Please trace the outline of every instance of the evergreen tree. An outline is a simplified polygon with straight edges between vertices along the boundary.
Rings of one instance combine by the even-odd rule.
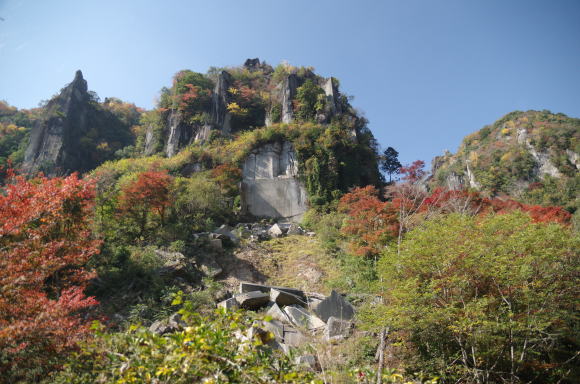
[[[392,183],[392,174],[399,174],[401,166],[403,165],[399,162],[398,157],[399,153],[392,147],[388,147],[383,153],[380,165],[381,169],[389,175],[389,183]]]

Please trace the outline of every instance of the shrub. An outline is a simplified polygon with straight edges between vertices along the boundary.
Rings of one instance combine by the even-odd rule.
[[[163,336],[153,334],[145,328],[136,325],[131,327],[125,333],[105,334],[98,325],[95,338],[84,347],[66,366],[65,371],[51,379],[52,383],[64,383],[115,382],[119,383],[142,382],[172,383],[176,384],[197,382],[210,383],[232,382],[237,383],[300,383],[309,382],[314,378],[312,373],[295,369],[289,357],[274,351],[265,345],[274,338],[271,333],[261,334],[257,333],[248,339],[240,339],[238,335],[245,334],[252,325],[253,319],[240,313],[226,313],[218,311],[210,317],[202,317],[190,311],[188,303],[179,311],[187,325],[183,331]]]
[[[453,214],[438,220],[430,221],[409,233],[401,245],[400,253],[388,251],[379,264],[380,287],[388,304],[378,321],[399,330],[409,344],[415,345],[421,359],[417,370],[441,371],[449,381],[486,382],[526,382],[538,377],[547,382],[578,378],[577,359],[577,331],[579,324],[575,309],[579,292],[577,282],[579,275],[578,252],[580,239],[568,229],[558,224],[533,223],[525,214],[519,212],[503,215],[493,215],[480,218]]]

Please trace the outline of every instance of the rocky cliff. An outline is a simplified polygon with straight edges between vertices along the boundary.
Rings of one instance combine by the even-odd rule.
[[[79,69],[71,83],[64,87],[59,94],[51,99],[43,109],[41,117],[31,130],[30,140],[25,153],[22,169],[25,173],[32,174],[41,171],[49,175],[67,174],[76,171],[84,172],[94,168],[100,163],[113,157],[115,151],[120,149],[131,143],[133,139],[129,127],[137,122],[139,114],[133,104],[131,111],[122,118],[121,114],[127,112],[125,104],[116,99],[107,100],[102,104],[98,102],[96,95],[88,91],[87,83]]]
[[[241,194],[243,205],[241,209],[245,212],[257,217],[263,217],[280,218],[292,221],[299,221],[307,209],[307,195],[305,187],[298,179],[298,164],[292,143],[285,141],[263,145],[257,148],[246,158],[243,167],[243,178],[241,190]]]
[[[89,113],[89,96],[87,92],[87,82],[83,77],[81,71],[77,71],[74,80],[61,91],[59,95],[51,100],[46,107],[45,117],[34,126],[31,133],[30,142],[27,148],[23,165],[24,172],[33,173],[43,170],[52,173],[64,173],[74,170],[85,170],[89,168],[90,159],[86,159],[86,153],[81,152],[80,143],[80,138],[89,132],[89,122],[87,118]]]
[[[160,116],[158,125],[150,124],[147,128],[145,140],[144,153],[150,155],[156,152],[162,143],[163,151],[166,156],[171,157],[188,145],[207,141],[212,134],[226,137],[232,134],[278,123],[288,124],[298,121],[310,120],[323,124],[329,124],[334,117],[341,115],[355,115],[348,104],[347,99],[340,94],[338,82],[335,78],[324,78],[317,75],[309,68],[297,68],[285,65],[278,66],[275,71],[271,66],[256,59],[247,59],[244,66],[219,69],[215,69],[204,75],[186,71],[179,72],[175,77],[172,87],[164,89],[157,110]],[[308,87],[301,89],[308,82]]]
[[[434,159],[431,186],[444,186],[451,189],[472,188],[486,192],[491,195],[500,194],[508,194],[515,197],[523,197],[534,194],[539,195],[541,190],[550,184],[552,189],[573,190],[573,184],[578,183],[580,143],[580,119],[571,118],[563,114],[554,114],[548,111],[515,111],[465,138],[456,154],[448,152]],[[560,201],[563,206],[571,199],[566,198],[564,202]]]

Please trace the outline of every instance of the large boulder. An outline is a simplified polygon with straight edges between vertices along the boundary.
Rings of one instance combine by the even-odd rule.
[[[324,335],[326,340],[331,340],[335,338],[343,338],[347,336],[351,327],[351,322],[333,317],[330,317],[327,322],[327,326]]]
[[[258,291],[250,292],[239,294],[235,296],[236,301],[239,303],[240,307],[245,309],[256,310],[264,306],[268,303],[270,298],[269,294]]]
[[[297,326],[302,328],[306,328],[312,330],[320,329],[325,327],[325,323],[320,319],[303,308],[298,306],[288,306],[284,308],[284,311],[293,324]]]
[[[299,305],[305,307],[308,305],[300,296],[292,294],[292,293],[273,288],[270,291],[270,301],[275,303],[281,306],[295,305]]]
[[[351,320],[354,316],[354,307],[340,295],[340,294],[333,290],[331,293],[331,295],[319,303],[313,308],[314,312],[326,323],[330,317],[334,317],[338,319],[345,320]]]

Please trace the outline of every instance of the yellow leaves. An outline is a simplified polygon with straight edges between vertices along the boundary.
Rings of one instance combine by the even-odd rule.
[[[510,131],[510,129],[506,127],[507,128],[503,128],[501,131],[502,134],[505,135],[509,135]]]
[[[156,371],[155,375],[159,377],[162,376],[168,376],[172,374],[175,370],[176,369],[165,366],[160,366]]]
[[[228,90],[229,93],[233,95],[237,95],[239,92],[239,90],[238,89],[234,87],[230,87]]]
[[[244,108],[241,107],[238,103],[234,102],[227,104],[227,108],[228,112],[232,113],[232,114],[240,116],[248,113],[248,109]]]

